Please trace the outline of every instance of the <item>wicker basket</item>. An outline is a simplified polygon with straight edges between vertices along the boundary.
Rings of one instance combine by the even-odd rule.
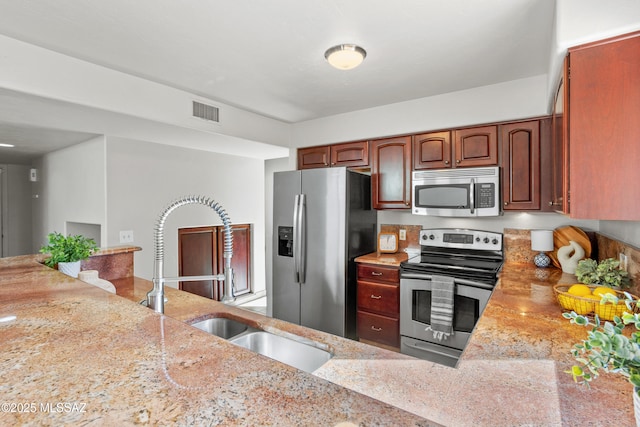
[[[577,296],[567,292],[571,285],[555,285],[554,288],[558,302],[563,309],[567,311],[574,311],[578,314],[587,315],[592,315],[597,314],[600,319],[612,321],[615,315],[621,317],[624,312],[630,311],[627,307],[624,301],[625,297],[623,292],[613,289],[610,290],[614,292],[621,301],[616,305],[610,303],[600,304],[599,299]],[[635,313],[640,312],[640,307],[637,307],[635,302],[631,304],[631,310]],[[592,291],[600,286],[594,285],[587,285]],[[631,295],[634,301],[638,300],[638,296]]]

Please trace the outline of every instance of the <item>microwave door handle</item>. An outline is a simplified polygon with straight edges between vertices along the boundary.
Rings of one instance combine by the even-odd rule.
[[[470,181],[470,213],[474,215],[475,209],[475,178],[471,178]]]

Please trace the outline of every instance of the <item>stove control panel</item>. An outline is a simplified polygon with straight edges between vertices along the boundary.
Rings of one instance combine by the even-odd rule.
[[[503,234],[487,231],[463,229],[423,229],[420,233],[420,244],[424,246],[451,248],[459,248],[479,250],[502,250],[503,240]]]

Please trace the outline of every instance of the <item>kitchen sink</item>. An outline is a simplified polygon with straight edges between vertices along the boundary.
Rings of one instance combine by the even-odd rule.
[[[213,318],[191,324],[195,327],[213,335],[226,339],[231,338],[249,330],[256,330],[241,322],[232,319],[219,317],[221,318]]]
[[[332,355],[331,353],[322,349],[291,339],[263,331],[252,331],[237,336],[229,340],[230,342],[263,355],[289,365],[310,373],[314,371],[331,359]]]

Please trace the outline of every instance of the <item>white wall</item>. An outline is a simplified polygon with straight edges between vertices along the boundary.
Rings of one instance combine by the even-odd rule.
[[[0,35],[0,50],[3,54],[3,72],[0,87],[15,91],[78,105],[150,120],[187,129],[199,130],[211,134],[211,145],[224,153],[226,143],[235,140],[236,144],[255,151],[270,151],[266,144],[287,145],[289,129],[286,123],[200,97],[190,93],[98,65]],[[221,122],[217,124],[192,118],[192,100],[214,105],[221,109]],[[88,132],[114,134],[93,129]],[[215,136],[229,136],[229,140]]]
[[[29,166],[10,164],[0,166],[1,171],[0,182],[0,193],[3,197],[0,201],[0,208],[2,209],[0,230],[3,234],[0,255],[5,257],[22,255],[32,253],[31,196],[31,187],[29,179]]]
[[[156,221],[165,207],[178,198],[189,195],[201,195],[211,197],[223,206],[233,223],[250,223],[254,225],[252,230],[253,264],[252,276],[256,290],[265,289],[265,211],[264,160],[254,159],[206,152],[113,137],[107,137],[107,219],[109,230],[106,241],[109,247],[119,245],[119,230],[130,230],[134,231],[134,244],[144,249],[135,253],[135,275],[150,280],[153,275],[153,232]],[[165,277],[177,277],[177,229],[183,227],[221,224],[218,215],[209,208],[199,205],[188,205],[178,209],[169,216],[165,224]]]
[[[406,134],[493,122],[514,120],[546,115],[548,108],[546,94],[547,80],[546,75],[513,81],[394,104],[292,124],[292,147],[302,147],[403,134]]]
[[[66,221],[101,225],[101,241],[106,242],[105,237],[107,230],[106,215],[105,138],[101,136],[83,143],[50,153],[35,161],[33,165],[38,171],[38,181],[32,184],[33,234],[33,248],[38,248],[47,242],[47,234],[56,231],[67,235]]]

